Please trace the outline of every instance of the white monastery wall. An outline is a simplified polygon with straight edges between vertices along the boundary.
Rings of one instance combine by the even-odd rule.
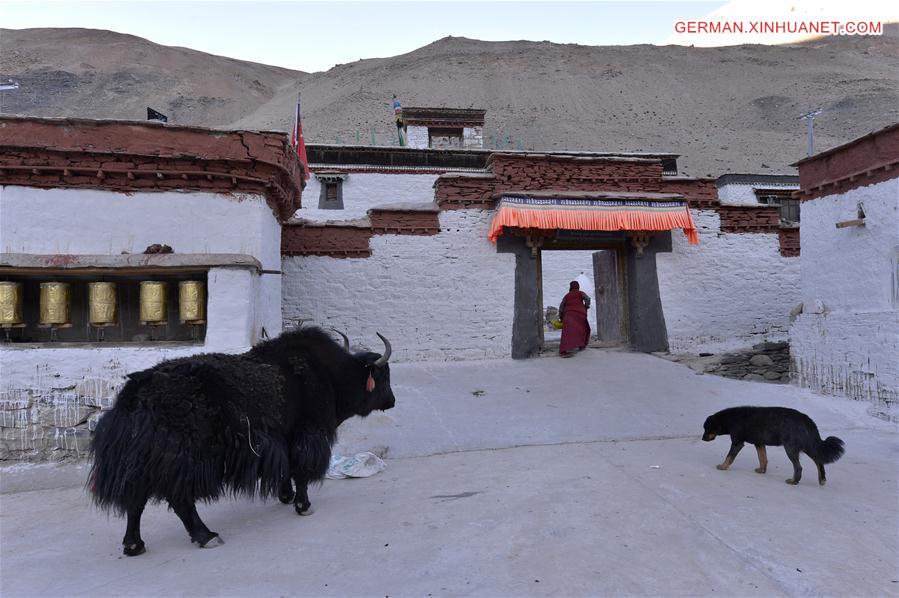
[[[411,148],[422,149],[428,149],[430,143],[428,127],[424,126],[410,125],[406,127],[406,136],[407,146]],[[479,149],[483,148],[483,127],[478,126],[476,127],[463,127],[463,136],[462,147],[466,149]]]
[[[483,127],[465,127],[463,130],[463,147],[467,149],[482,149],[484,144],[483,139]]]
[[[296,217],[317,221],[338,220],[351,220],[365,217],[368,210],[374,207],[402,203],[429,203],[434,201],[434,191],[433,186],[438,176],[434,174],[420,174],[347,173],[342,184],[344,210],[318,208],[321,189],[321,182],[313,175],[309,180],[303,192],[303,207],[295,213]]]
[[[417,126],[411,125],[406,127],[406,141],[408,147],[418,149],[427,149],[429,146],[429,138],[427,126]]]
[[[671,352],[719,352],[745,348],[760,342],[786,340],[789,330],[789,312],[799,301],[799,259],[780,256],[778,235],[765,233],[720,233],[720,216],[713,210],[691,210],[700,238],[700,244],[692,247],[680,231],[672,231],[672,253],[657,253],[659,287]]]
[[[798,317],[791,330],[791,350],[797,382],[820,392],[870,401],[877,407],[895,408],[899,398],[899,213],[899,178],[804,202],[801,226],[802,246],[801,269],[803,313]],[[835,223],[855,219],[859,203],[863,204],[866,225],[837,229]]]
[[[378,235],[371,239],[372,256],[364,259],[343,259],[317,256],[287,257],[283,258],[284,284],[283,310],[285,319],[310,318],[318,325],[340,329],[348,335],[354,347],[368,347],[380,352],[382,347],[375,333],[379,331],[392,341],[395,360],[458,360],[503,357],[510,355],[514,298],[515,260],[514,254],[499,254],[486,237],[492,212],[481,210],[454,210],[439,213],[441,233],[433,236]]]
[[[279,224],[263,196],[244,194],[227,195],[201,192],[120,193],[86,189],[38,189],[27,187],[5,186],[0,194],[0,251],[10,253],[49,254],[101,254],[142,253],[149,244],[169,244],[176,253],[235,253],[251,255],[260,261],[265,269],[278,269],[280,261]]]

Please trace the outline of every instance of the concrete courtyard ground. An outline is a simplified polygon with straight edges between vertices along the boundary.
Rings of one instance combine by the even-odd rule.
[[[310,493],[316,513],[304,518],[277,502],[225,501],[198,507],[210,528],[222,534],[226,544],[208,551],[192,546],[176,517],[158,505],[148,508],[142,528],[149,552],[133,559],[120,556],[124,522],[93,510],[81,486],[88,470],[85,465],[4,467],[0,500],[0,593],[4,596],[541,596],[621,595],[724,596],[789,595],[872,596],[899,595],[897,462],[899,443],[896,426],[868,416],[864,404],[818,396],[790,386],[737,381],[706,375],[649,355],[589,349],[574,358],[395,365],[392,369],[397,408],[353,423],[342,430],[341,453],[387,446],[388,469],[372,478],[328,481]],[[706,444],[699,440],[704,418],[718,409],[743,404],[791,406],[814,417],[823,435],[837,435],[846,442],[846,456],[828,468],[828,485],[818,486],[813,464],[803,455],[804,477],[798,487],[784,484],[792,469],[782,449],[770,449],[768,474],[757,475],[755,450],[744,449],[729,472],[715,470],[730,445],[725,437]]]

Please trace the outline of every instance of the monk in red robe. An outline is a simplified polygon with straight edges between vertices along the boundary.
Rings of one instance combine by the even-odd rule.
[[[583,350],[589,343],[591,331],[587,316],[587,311],[590,306],[590,297],[580,289],[578,281],[571,281],[570,289],[563,299],[559,307],[559,313],[563,323],[562,333],[560,345],[560,356],[565,357],[571,357],[575,351]]]

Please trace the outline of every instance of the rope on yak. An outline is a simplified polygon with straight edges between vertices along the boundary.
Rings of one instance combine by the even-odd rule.
[[[248,445],[251,450],[257,457],[262,457],[254,448],[251,441],[251,435],[250,422],[248,416],[243,416],[243,419],[246,419],[247,423],[248,431]]]

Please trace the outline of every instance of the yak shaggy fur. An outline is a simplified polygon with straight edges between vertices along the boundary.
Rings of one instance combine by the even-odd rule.
[[[783,446],[794,468],[794,476],[785,482],[794,486],[800,482],[802,470],[799,460],[800,451],[805,453],[815,462],[818,472],[819,484],[823,486],[826,482],[825,465],[836,461],[845,453],[843,440],[832,436],[822,440],[815,422],[807,415],[793,409],[781,407],[755,407],[746,406],[725,409],[708,417],[704,424],[703,441],[710,441],[719,435],[730,435],[731,447],[723,463],[716,468],[727,471],[746,441],[756,446],[760,466],[754,470],[762,474],[766,472],[768,460],[765,446]]]
[[[213,501],[227,494],[265,497],[278,496],[284,503],[294,500],[297,514],[309,512],[307,485],[324,478],[339,423],[355,415],[365,416],[375,409],[390,409],[395,401],[389,381],[389,365],[376,353],[350,353],[317,327],[288,332],[258,345],[242,355],[206,354],[165,361],[149,369],[130,374],[112,409],[99,420],[91,446],[93,464],[87,483],[97,506],[128,518],[124,543],[126,555],[132,556],[145,551],[139,528],[141,514],[147,501],[166,501],[181,520],[193,541],[201,546],[218,545],[222,540],[201,521],[194,505],[198,501]]]

